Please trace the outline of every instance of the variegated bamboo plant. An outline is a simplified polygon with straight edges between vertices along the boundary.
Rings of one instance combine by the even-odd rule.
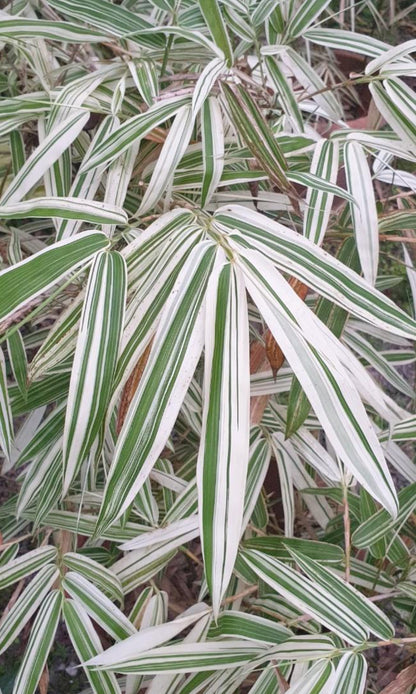
[[[2,507],[0,582],[8,609],[0,626],[0,651],[5,651],[31,623],[12,694],[34,694],[45,683],[47,658],[63,620],[94,694],[180,694],[249,692],[253,694],[362,694],[368,691],[366,650],[391,644],[414,642],[416,575],[414,564],[416,469],[408,442],[416,438],[413,386],[397,367],[414,363],[415,319],[384,293],[398,280],[379,271],[380,244],[395,240],[415,300],[416,278],[411,252],[416,215],[409,192],[416,191],[416,177],[408,171],[416,159],[415,95],[406,78],[416,76],[415,39],[394,47],[352,29],[368,3],[353,3],[347,12],[328,0],[13,0],[0,11],[3,78],[0,114],[1,222],[0,324],[1,328],[0,443],[4,456],[3,473],[13,489]],[[181,554],[194,568],[193,600],[173,605],[162,581]],[[366,127],[351,128],[345,110],[358,84],[367,84],[372,101]],[[340,76],[335,56],[349,53],[362,55],[363,72]],[[277,515],[265,478],[269,470],[282,501]]]

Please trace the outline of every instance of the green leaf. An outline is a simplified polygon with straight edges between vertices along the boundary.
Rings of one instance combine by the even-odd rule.
[[[86,611],[79,603],[73,600],[65,599],[63,605],[63,612],[66,624],[72,643],[80,661],[83,663],[98,654],[102,652],[102,646],[100,640]],[[94,694],[122,694],[116,679],[112,673],[96,671],[84,665],[84,669],[93,690]]]
[[[72,143],[79,134],[89,118],[89,112],[80,115],[71,113],[69,117],[54,128],[29,157],[16,176],[9,185],[0,200],[0,215],[6,217],[10,208],[9,216],[13,216],[14,203],[18,202],[29,192],[42,176],[59,157]],[[34,201],[29,201],[28,206],[28,212],[35,205]],[[22,210],[22,216],[27,216]],[[18,214],[19,207],[15,210]]]
[[[55,547],[49,546],[44,546],[28,552],[0,567],[0,589],[3,590],[8,586],[22,579],[51,562],[57,557],[57,551]]]
[[[0,216],[7,219],[45,218],[52,217],[64,219],[82,221],[94,224],[102,224],[106,223],[123,224],[127,224],[127,215],[121,208],[110,205],[103,202],[67,197],[63,198],[53,197],[47,197],[43,198],[35,198],[21,202],[0,206]]]
[[[276,185],[282,190],[294,194],[294,190],[287,177],[287,163],[279,145],[271,130],[268,126],[259,108],[248,92],[239,84],[223,82],[221,86],[229,108],[232,121],[238,136],[242,138],[252,154],[259,162],[271,180]]]
[[[44,566],[40,570],[23,591],[5,617],[0,627],[0,653],[4,652],[15,639],[33,615],[48,593],[59,576],[58,568],[52,566]]]
[[[23,397],[25,397],[27,386],[27,360],[24,342],[21,334],[19,330],[18,330],[11,334],[7,341],[8,352],[13,375],[20,391]]]
[[[342,561],[344,556],[342,549],[334,545],[328,543],[293,537],[289,538],[281,536],[274,536],[270,535],[266,537],[255,537],[244,540],[243,547],[257,550],[271,556],[275,557],[281,561],[292,561],[291,549],[296,550],[310,558],[326,564],[338,563]]]
[[[63,597],[59,590],[54,590],[47,596],[42,604],[33,624],[31,632],[21,664],[14,685],[13,694],[34,694],[42,673],[54,639],[60,616]]]
[[[88,557],[77,552],[67,552],[63,557],[63,564],[71,570],[79,573],[102,589],[109,597],[119,601],[121,604],[123,601],[123,594],[120,581],[113,571],[105,567],[101,564]]]
[[[292,549],[290,551],[299,567],[307,574],[310,579],[316,582],[319,587],[327,591],[335,600],[344,605],[355,614],[356,620],[362,627],[378,636],[379,638],[387,640],[394,636],[394,628],[390,621],[378,607],[355,589],[336,576],[327,568],[321,565],[316,561],[309,558],[296,550]]]
[[[203,423],[197,468],[201,533],[206,576],[213,603],[214,613],[218,614],[221,602],[231,576],[242,530],[241,526],[244,508],[244,498],[249,452],[249,339],[245,288],[241,272],[227,262],[218,274],[214,271],[207,288],[206,305],[205,367],[204,384],[204,410]]]
[[[345,602],[345,597],[330,592],[324,584],[306,579],[292,569],[276,559],[265,555],[256,550],[243,550],[240,555],[243,561],[252,570],[274,590],[299,609],[311,616],[352,644],[358,644],[363,642],[367,639],[369,631],[363,627],[358,615],[350,608],[349,601]]]
[[[398,495],[399,511],[396,518],[393,520],[383,508],[378,511],[367,520],[362,523],[353,534],[352,541],[355,546],[359,548],[364,548],[369,546],[381,539],[388,531],[401,526],[416,507],[416,483],[413,483],[400,491]]]
[[[243,664],[259,655],[262,651],[261,645],[254,645],[246,641],[238,640],[228,640],[223,642],[196,643],[178,644],[151,649],[136,657],[110,666],[100,666],[100,669],[113,670],[124,673],[148,674],[171,673],[181,673],[212,671],[226,669],[239,664]]]
[[[46,291],[68,273],[81,265],[86,263],[99,251],[106,247],[108,241],[104,234],[97,232],[86,232],[79,236],[56,243],[0,273],[0,319],[3,320],[20,308],[27,302],[31,301],[42,293]]]
[[[0,346],[0,445],[6,457],[10,459],[13,436],[13,421],[7,385],[6,366],[3,352]]]
[[[64,432],[63,455],[65,474],[63,494],[67,491],[86,456],[89,452],[104,419],[111,392],[112,378],[115,370],[123,325],[127,278],[125,261],[118,252],[103,252],[97,255],[91,268],[81,320],[80,329],[72,370]]]
[[[285,33],[288,38],[293,39],[301,35],[325,9],[330,4],[331,0],[312,0],[312,2],[305,2],[301,3],[298,9],[291,17]]]
[[[148,35],[143,32],[153,26],[138,14],[118,5],[114,5],[106,0],[89,0],[88,6],[81,0],[51,0],[50,5],[60,12],[86,22],[98,28],[106,37],[102,40],[109,41],[109,35],[122,37],[127,34],[131,35],[131,39],[148,48],[163,47],[164,43],[161,37]]]
[[[217,0],[200,0],[199,7],[203,15],[209,29],[212,37],[217,46],[221,49],[225,57],[228,68],[233,64],[233,53],[231,44],[223,18]]]
[[[102,506],[97,527],[97,534],[107,527],[123,513],[137,494],[165,445],[187,390],[202,349],[203,333],[203,318],[201,309],[209,273],[214,259],[215,247],[209,242],[204,242],[192,251],[179,276],[174,290],[165,305],[146,368],[131,404],[119,438],[108,477]]]
[[[127,618],[106,595],[81,575],[75,572],[70,571],[66,573],[62,583],[64,589],[74,600],[76,605],[80,604],[87,612],[92,619],[96,622],[113,638],[117,640],[125,639],[135,633],[136,629]]]
[[[331,682],[329,687],[328,694],[363,694],[366,690],[367,661],[363,655],[359,653],[345,653],[342,657],[337,667],[335,677]]]

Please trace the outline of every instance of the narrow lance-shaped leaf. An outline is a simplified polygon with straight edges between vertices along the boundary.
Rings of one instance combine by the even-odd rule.
[[[88,5],[81,0],[51,0],[50,4],[58,11],[94,26],[104,33],[104,41],[108,41],[108,34],[115,36],[122,36],[132,33],[132,41],[137,40],[138,43],[149,48],[163,47],[164,43],[160,36],[143,33],[148,29],[152,28],[152,25],[138,14],[122,6],[115,6],[107,0],[89,0]],[[137,34],[136,40],[133,34]]]
[[[329,346],[326,331],[322,340],[316,339],[321,328],[315,317],[281,276],[272,269],[272,265],[258,253],[246,250],[244,263],[247,288],[261,311],[275,338],[292,367],[338,455],[367,489],[375,497],[395,516],[397,509],[395,489],[385,461],[382,449],[356,389],[343,366],[338,360],[335,350],[337,343],[333,340]],[[313,320],[307,329],[309,319]]]
[[[347,142],[344,148],[344,154],[345,166],[348,188],[355,201],[350,206],[359,257],[364,276],[370,284],[374,285],[377,276],[379,249],[378,222],[376,204],[372,180],[366,156],[362,147],[356,142]]]
[[[218,101],[216,97],[209,97],[204,103],[201,110],[201,126],[204,170],[202,182],[201,199],[201,205],[202,207],[209,202],[221,179],[224,165],[224,131],[222,115]]]
[[[228,35],[226,26],[221,13],[218,1],[216,0],[201,0],[199,4],[200,9],[204,17],[213,39],[216,44],[223,52],[227,62],[227,66],[231,67],[233,60],[233,54],[230,39]]]
[[[39,180],[45,172],[71,144],[81,131],[89,117],[89,111],[80,116],[78,112],[75,116],[73,114],[51,132],[36,149],[26,161],[24,165],[8,187],[2,197],[0,202],[2,207],[15,203],[22,199]]]
[[[88,222],[92,224],[101,224],[106,223],[127,224],[127,215],[121,208],[104,202],[67,197],[63,198],[55,197],[46,197],[44,198],[35,198],[12,204],[7,204],[0,207],[0,216],[9,219],[15,219],[55,217],[63,219]]]
[[[291,39],[293,39],[301,35],[325,9],[329,4],[331,0],[312,0],[312,2],[305,2],[301,3],[298,9],[291,17],[286,30],[286,36]]]
[[[13,694],[34,694],[42,673],[54,639],[61,611],[62,599],[62,593],[58,590],[53,590],[45,599],[34,621],[23,659],[14,683]]]
[[[0,626],[0,653],[3,653],[15,639],[33,615],[59,576],[58,568],[52,566],[44,566],[40,570],[32,579],[20,595],[5,617]]]
[[[357,615],[353,611],[348,604],[334,596],[320,584],[310,581],[277,559],[267,556],[255,550],[244,550],[241,554],[242,559],[255,574],[264,581],[274,590],[303,612],[313,617],[346,640],[350,643],[357,644],[365,641],[369,631],[362,627]]]
[[[309,287],[373,325],[377,325],[394,334],[416,339],[416,322],[380,292],[373,288],[365,280],[303,236],[255,211],[236,205],[229,205],[218,210],[215,216],[216,221],[231,232],[237,229],[248,242],[260,250],[280,269],[294,275]]]
[[[304,217],[303,232],[304,236],[320,246],[325,235],[333,202],[333,194],[322,191],[309,187],[307,192],[306,201],[306,213]],[[336,183],[338,171],[338,143],[330,140],[323,139],[316,144],[311,164],[311,172],[331,183]]]
[[[79,603],[74,600],[65,599],[63,606],[63,612],[67,629],[71,640],[79,659],[83,663],[98,654],[102,652],[102,646],[100,640],[86,611]],[[84,669],[93,690],[94,694],[121,694],[115,675],[111,673],[96,671],[90,668],[84,666]]]
[[[310,404],[298,380],[294,377],[292,381],[291,387],[289,395],[285,435],[287,439],[294,434],[304,422],[310,411]],[[348,313],[342,308],[322,296],[318,301],[315,313],[320,320],[327,325],[336,337],[340,337],[348,317]],[[354,238],[349,238],[343,243],[338,252],[337,259],[341,262],[355,270],[359,270],[359,261]]]
[[[175,97],[155,104],[147,111],[131,118],[126,121],[101,143],[97,146],[95,151],[81,167],[80,171],[84,173],[102,164],[108,165],[114,159],[121,155],[134,142],[139,138],[143,137],[153,129],[177,113],[181,107],[189,103],[189,97]]]
[[[100,669],[126,673],[146,674],[203,672],[227,669],[236,665],[242,664],[266,651],[263,645],[251,643],[247,641],[230,639],[222,642],[187,643],[186,646],[181,643],[151,649],[128,660],[112,665],[107,666],[101,665]]]
[[[384,536],[390,530],[401,526],[412,512],[416,506],[416,483],[412,483],[400,491],[398,495],[399,509],[397,517],[393,520],[383,508],[379,510],[367,520],[362,523],[353,534],[352,540],[354,545],[359,548],[364,548],[369,546],[376,542]]]
[[[27,385],[27,360],[25,347],[21,332],[18,330],[11,334],[7,341],[8,351],[11,366],[14,378],[23,397],[25,396]]]
[[[350,652],[343,655],[337,667],[335,675],[328,689],[328,694],[364,694],[366,688],[367,662],[363,654]]]
[[[103,33],[95,32],[80,25],[72,24],[68,22],[49,21],[40,19],[29,19],[24,17],[2,18],[0,25],[0,36],[7,40],[7,38],[16,39],[46,39],[54,41],[59,40],[72,43],[99,42],[108,41],[108,36]]]
[[[13,435],[13,422],[11,409],[8,392],[6,371],[4,355],[0,346],[0,445],[3,452],[7,458],[10,458]]]
[[[288,179],[286,173],[288,166],[280,147],[257,105],[247,91],[239,84],[223,82],[221,86],[230,112],[231,118],[237,133],[242,138],[254,157],[258,160],[272,181],[284,191],[295,194],[294,189]]]
[[[86,264],[94,255],[108,244],[107,238],[100,232],[85,232],[82,236],[69,239],[52,245],[0,273],[0,319],[4,319],[24,305],[26,301],[32,300],[49,288],[69,272],[83,263]]]
[[[306,573],[311,580],[315,581],[324,588],[336,599],[349,607],[354,613],[358,622],[367,630],[384,639],[389,640],[394,634],[394,629],[390,621],[376,605],[350,585],[346,583],[340,578],[336,576],[327,568],[323,566],[318,562],[303,555],[294,549],[289,549],[299,567]]]
[[[147,365],[126,417],[117,445],[108,478],[98,523],[99,531],[108,526],[123,513],[136,495],[157,459],[170,433],[188,387],[201,352],[203,342],[201,305],[204,299],[206,284],[213,261],[215,247],[209,242],[204,242],[192,251],[179,276],[174,289],[165,306]]]
[[[169,130],[167,137],[154,169],[151,180],[141,203],[138,214],[143,215],[149,210],[153,208],[165,190],[173,176],[175,169],[187,147],[192,133],[194,119],[190,105],[186,105],[181,107],[176,115],[175,120],[172,126]]]
[[[97,256],[91,269],[81,321],[80,330],[73,365],[69,392],[64,434],[64,466],[65,470],[64,489],[65,493],[89,451],[104,419],[111,392],[111,384],[117,360],[123,322],[127,283],[125,262],[121,255],[115,251],[102,253]]]
[[[40,547],[25,554],[11,561],[0,568],[0,589],[3,590],[8,586],[18,581],[36,571],[45,565],[53,561],[57,555],[57,551],[55,547],[49,546]]]
[[[209,608],[204,604],[193,606],[189,614],[184,614],[169,622],[141,627],[140,631],[108,649],[103,653],[96,656],[86,664],[94,666],[105,666],[107,667],[114,666],[115,671],[124,661],[129,661],[143,652],[160,645],[178,636],[182,631],[195,623],[209,612]]]
[[[241,271],[227,262],[218,275],[214,272],[208,285],[206,302],[205,337],[204,415],[197,469],[200,517],[200,525],[206,576],[213,603],[214,613],[218,614],[222,598],[227,588],[234,565],[241,534],[249,450],[249,401],[250,385],[249,362],[249,339],[246,294]]]

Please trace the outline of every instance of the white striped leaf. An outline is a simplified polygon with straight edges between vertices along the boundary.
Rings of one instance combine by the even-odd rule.
[[[369,84],[369,88],[377,108],[395,133],[400,136],[406,148],[410,151],[414,149],[416,137],[416,125],[414,120],[412,108],[413,102],[413,93],[409,95],[409,91],[404,83],[396,79],[384,80],[383,85],[378,82],[374,81]]]
[[[240,555],[244,563],[274,590],[303,612],[315,618],[322,624],[339,635],[351,644],[358,644],[363,642],[367,639],[369,632],[362,625],[359,618],[347,604],[331,593],[323,586],[302,576],[291,568],[278,560],[254,550],[243,550]]]
[[[145,548],[149,548],[153,545],[166,542],[167,541],[196,531],[195,536],[199,533],[199,527],[198,518],[196,514],[191,515],[191,516],[175,521],[164,526],[144,533],[137,537],[120,545],[120,549],[126,551]]]
[[[241,534],[249,450],[249,341],[246,296],[241,271],[227,262],[218,274],[214,272],[208,285],[206,303],[204,398],[203,423],[197,468],[201,536],[203,549],[205,573],[213,603],[214,613],[218,614],[221,601],[230,580]]]
[[[321,692],[327,692],[328,685],[330,686],[331,678],[333,674],[333,667],[331,663],[324,660],[319,662],[319,660],[307,670],[305,674],[298,679],[292,684],[293,677],[292,675],[290,686],[288,690],[289,694],[318,694]]]
[[[312,187],[308,187],[306,199],[306,213],[304,217],[303,230],[304,236],[318,245],[321,245],[326,231],[333,202],[333,194],[329,192],[324,192]],[[338,171],[339,158],[338,143],[330,140],[322,139],[315,147],[310,172],[331,183],[336,183]]]
[[[383,639],[387,640],[394,636],[394,628],[390,621],[376,605],[350,585],[340,578],[336,576],[327,568],[323,566],[318,562],[293,549],[289,549],[299,567],[307,574],[309,578],[317,583],[319,587],[325,589],[334,599],[347,606],[355,615],[357,621],[364,629],[373,633]]]
[[[65,574],[62,584],[64,589],[74,600],[77,605],[81,605],[87,612],[92,619],[96,622],[113,638],[117,640],[125,639],[136,633],[136,629],[118,607],[100,590],[81,575],[75,572],[70,571]]]
[[[334,645],[334,640],[332,636],[315,634],[313,635],[306,635],[296,636],[286,640],[275,648],[270,650],[268,655],[269,659],[286,662],[310,662],[314,660],[331,657],[338,654],[337,650]]]
[[[258,616],[234,610],[227,610],[220,613],[216,622],[211,624],[210,630],[208,635],[210,639],[227,638],[231,637],[240,638],[272,645],[283,642],[293,636],[293,632],[286,627],[270,619],[266,619]]]
[[[392,519],[384,509],[381,509],[361,524],[353,534],[352,540],[354,545],[359,548],[365,548],[375,543],[390,531],[396,527],[400,528],[416,507],[416,483],[412,483],[400,491],[398,495],[399,509],[397,518]]]
[[[111,161],[119,156],[124,152],[138,139],[143,137],[156,127],[173,116],[184,106],[189,102],[189,97],[175,97],[157,103],[145,112],[127,120],[108,137],[96,147],[95,151],[81,167],[80,171],[84,173],[103,164],[108,165]]]
[[[203,173],[201,195],[201,206],[206,205],[211,200],[212,196],[220,182],[223,171],[224,163],[224,131],[222,115],[218,101],[216,97],[212,96],[207,98],[202,107],[201,112],[201,130],[203,153]]]
[[[7,459],[10,459],[13,439],[13,421],[7,383],[6,366],[3,352],[0,346],[0,445],[3,452]]]
[[[27,359],[25,347],[23,339],[19,330],[18,330],[11,334],[7,341],[7,345],[11,369],[15,380],[22,395],[24,398],[27,387]]]
[[[59,576],[58,568],[52,566],[44,566],[40,570],[23,591],[5,617],[0,626],[0,653],[4,652],[16,638],[21,631],[33,615]]]
[[[291,17],[285,32],[286,38],[293,39],[301,35],[325,9],[329,4],[331,0],[312,0],[312,2],[302,2],[296,11]]]
[[[47,596],[42,604],[33,624],[31,632],[21,664],[14,683],[13,694],[34,694],[42,673],[54,639],[60,616],[63,596],[59,590],[54,590]]]
[[[281,62],[275,56],[265,56],[264,59],[266,69],[270,79],[276,90],[283,109],[296,131],[302,133],[304,132],[304,127],[302,115],[299,109],[292,87],[284,73]]]
[[[88,222],[92,224],[102,224],[106,223],[123,224],[127,224],[127,215],[121,208],[104,202],[67,197],[62,198],[54,197],[47,197],[43,198],[35,198],[14,204],[0,205],[0,216],[9,219],[20,219],[42,217],[40,218],[55,217],[64,219]]]
[[[188,104],[180,108],[177,113],[173,124],[169,130],[168,134],[156,163],[149,185],[145,193],[138,211],[138,215],[143,215],[155,206],[172,179],[175,169],[189,144],[194,124],[194,117],[192,111],[192,107]]]
[[[30,156],[15,178],[11,182],[0,200],[1,216],[7,216],[7,205],[11,205],[21,200],[33,187],[39,180],[47,170],[72,143],[79,134],[89,118],[89,112],[80,116],[78,112],[75,116],[72,114],[46,137]]]
[[[146,30],[152,27],[151,23],[142,18],[139,14],[121,6],[115,6],[107,0],[89,0],[88,6],[81,0],[51,0],[50,5],[66,15],[72,16],[96,27],[105,34],[104,42],[109,40],[108,34],[121,37],[132,33],[132,40],[149,48],[159,47],[164,45],[161,37],[147,33]]]
[[[94,255],[108,244],[107,238],[100,232],[86,232],[80,236],[59,242],[50,246],[15,265],[0,272],[0,319],[4,319],[23,306],[27,301],[31,301],[40,294],[46,291],[68,273],[82,264],[86,264]]]
[[[144,652],[154,648],[176,637],[184,630],[206,615],[209,610],[206,605],[193,605],[188,614],[182,614],[175,619],[169,622],[141,627],[140,631],[108,649],[103,653],[96,656],[86,664],[90,666],[104,666],[111,669],[116,669],[126,661],[130,661]]]
[[[337,29],[317,27],[308,29],[304,32],[304,37],[312,42],[329,48],[342,49],[375,58],[383,54],[389,47],[387,44],[372,36],[362,34],[351,31]]]
[[[64,494],[68,489],[71,482],[89,451],[98,433],[104,419],[111,392],[112,377],[115,369],[123,324],[127,277],[125,261],[121,255],[115,251],[98,254],[91,269],[85,298],[70,384],[63,442],[65,477],[64,482]]]
[[[82,199],[83,203],[87,200],[92,200],[94,197],[101,180],[105,166],[102,166],[82,174],[78,169],[69,191],[68,197]],[[83,159],[84,164],[89,158],[89,157],[99,145],[119,124],[118,120],[112,116],[107,116],[102,122],[98,128]],[[74,235],[78,231],[82,223],[81,219],[66,219],[61,222],[57,231],[56,241]]]
[[[337,666],[335,677],[331,682],[328,690],[328,694],[364,694],[366,688],[367,662],[363,654],[359,653],[345,653]]]
[[[231,205],[217,210],[215,220],[230,231],[238,229],[248,242],[260,250],[279,268],[294,275],[308,286],[340,306],[345,308],[354,315],[363,318],[368,322],[381,327],[391,333],[416,339],[416,323],[390,300],[372,287],[356,273],[302,236],[256,212],[236,205]]]
[[[120,581],[114,572],[85,555],[82,555],[78,552],[67,552],[63,557],[63,564],[71,570],[79,573],[95,584],[112,598],[118,600],[121,604],[123,601],[123,594]]]
[[[49,546],[45,546],[25,553],[25,554],[11,561],[0,568],[0,589],[3,590],[8,586],[24,578],[45,565],[53,561],[57,555],[57,551],[55,547]]]
[[[282,434],[276,433],[271,438],[271,444],[274,457],[276,461],[279,479],[284,519],[284,531],[285,537],[293,537],[294,533],[295,513],[295,503],[292,474],[292,468],[291,459],[286,450],[284,445],[284,438]]]
[[[80,25],[75,25],[68,22],[50,21],[39,19],[29,19],[25,17],[20,17],[6,18],[3,16],[0,22],[0,37],[15,39],[42,39],[68,41],[72,43],[99,42],[108,40],[108,36],[102,33],[95,32]]]
[[[102,646],[100,640],[86,611],[78,602],[66,598],[63,604],[63,613],[65,621],[72,643],[80,661],[83,663],[98,654],[102,652]],[[92,688],[94,694],[122,694],[114,674],[110,673],[96,671],[84,666],[84,670]]]
[[[217,0],[201,0],[199,6],[215,43],[222,51],[226,59],[227,67],[231,67],[233,60],[233,55],[232,46],[222,14]]]
[[[245,495],[244,512],[242,523],[242,531],[245,529],[251,518],[259,498],[261,498],[261,492],[266,475],[269,467],[271,454],[271,447],[269,442],[264,439],[260,439],[251,445],[248,466]]]
[[[225,68],[225,63],[223,59],[219,58],[215,58],[206,65],[196,83],[192,98],[192,114],[194,118],[200,110],[207,98],[218,77],[221,75]]]
[[[158,77],[155,64],[149,60],[141,60],[137,61],[128,61],[127,65],[135,85],[143,99],[147,103],[149,107],[152,106],[158,94]]]
[[[365,278],[370,284],[374,286],[377,275],[379,251],[378,221],[376,205],[372,179],[367,160],[363,148],[356,142],[346,142],[344,149],[344,157],[347,182],[349,190],[355,201],[350,206],[358,252],[363,273]]]
[[[204,242],[192,251],[179,276],[174,289],[165,305],[146,368],[131,404],[121,431],[108,477],[102,506],[98,522],[99,531],[108,526],[122,514],[133,500],[156,461],[167,440],[189,385],[202,350],[203,340],[203,318],[201,310],[209,273],[214,259],[215,247],[209,242]]]
[[[151,649],[132,659],[108,666],[100,665],[101,669],[125,673],[148,674],[171,673],[183,673],[211,671],[226,669],[239,664],[243,664],[259,655],[265,649],[262,644],[255,645],[247,641],[230,639],[222,642],[210,642],[178,644]]]
[[[320,327],[317,321],[307,329],[308,309],[279,273],[273,270],[271,264],[257,252],[245,251],[243,267],[248,290],[259,308],[276,340],[282,349],[337,453],[361,483],[394,515],[397,510],[395,488],[385,461],[382,449],[356,389],[336,354],[337,345],[330,340],[316,340]]]

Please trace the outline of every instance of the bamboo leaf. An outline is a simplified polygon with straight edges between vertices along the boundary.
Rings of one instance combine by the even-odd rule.
[[[199,6],[215,43],[221,49],[225,56],[228,68],[232,66],[233,60],[233,54],[230,39],[228,35],[226,26],[221,13],[218,1],[216,0],[201,0]]]
[[[245,289],[241,273],[227,262],[218,275],[213,274],[207,288],[204,393],[204,414],[197,470],[201,532],[206,576],[213,603],[214,614],[218,614],[221,602],[231,576],[242,530],[241,526],[244,508],[244,496],[249,454],[249,338]]]
[[[52,245],[15,265],[0,272],[0,317],[2,321],[24,305],[27,301],[31,301],[42,293],[46,291],[68,273],[81,265],[87,263],[96,253],[104,248],[108,242],[104,234],[97,232],[86,232],[81,236],[68,239]]]
[[[81,464],[91,448],[104,418],[111,392],[111,385],[118,355],[121,333],[123,325],[127,278],[125,262],[121,255],[114,251],[97,254],[91,270],[81,320],[80,330],[72,370],[64,432],[63,450],[65,475],[63,494],[67,491]]]
[[[102,530],[119,517],[132,501],[150,472],[168,438],[191,379],[202,349],[202,318],[201,308],[204,298],[207,280],[212,265],[215,249],[210,242],[204,242],[192,251],[179,276],[174,290],[165,305],[147,365],[126,417],[118,442],[108,478],[101,512],[98,521],[97,532]]]
[[[31,632],[19,670],[14,683],[13,694],[34,694],[42,673],[54,639],[60,616],[62,603],[62,594],[59,590],[54,590],[47,596],[42,604],[33,624]]]

